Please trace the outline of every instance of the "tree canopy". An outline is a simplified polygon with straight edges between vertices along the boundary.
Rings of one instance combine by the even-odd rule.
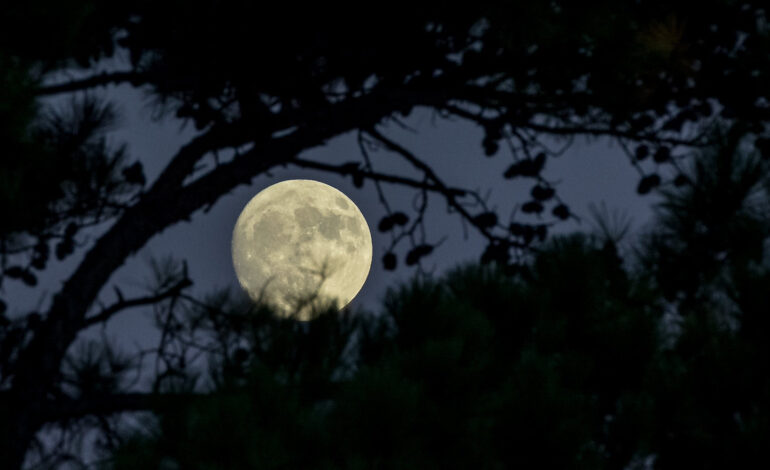
[[[548,458],[620,468],[638,456],[657,454],[660,465],[709,455],[704,467],[740,455],[724,441],[746,448],[740,458],[751,456],[767,430],[765,387],[750,368],[734,366],[764,356],[767,214],[759,188],[767,188],[769,42],[766,11],[759,2],[711,1],[482,2],[455,4],[392,2],[373,13],[329,5],[264,5],[243,1],[147,1],[37,0],[0,8],[0,136],[6,144],[0,170],[0,286],[18,281],[33,287],[53,256],[61,261],[77,251],[83,258],[39,312],[19,311],[0,290],[0,453],[7,468],[20,468],[42,428],[87,429],[114,438],[116,425],[104,417],[131,411],[169,411],[162,399],[185,385],[193,372],[178,341],[161,342],[154,388],[145,394],[126,391],[120,372],[142,367],[113,352],[109,343],[84,343],[81,333],[137,306],[153,306],[165,341],[182,303],[191,309],[201,301],[186,293],[192,281],[183,267],[159,266],[157,288],[144,297],[125,298],[110,276],[157,234],[183,220],[198,216],[235,188],[279,166],[310,168],[350,177],[356,186],[377,192],[388,213],[377,227],[395,234],[380,261],[386,269],[419,263],[439,251],[423,236],[425,204],[408,214],[390,210],[386,194],[391,187],[438,195],[488,242],[480,258],[514,279],[504,280],[497,271],[467,271],[401,293],[387,310],[395,323],[374,334],[380,348],[338,393],[350,394],[350,409],[334,407],[322,424],[301,387],[287,395],[287,432],[316,437],[319,425],[343,427],[366,416],[354,403],[379,383],[396,380],[404,386],[382,391],[370,422],[391,426],[393,455],[415,464],[485,455],[511,465],[540,448]],[[637,273],[616,265],[612,275],[591,243],[547,240],[549,227],[573,216],[557,187],[540,174],[554,154],[553,141],[582,135],[616,139],[639,172],[638,193],[662,191],[667,200],[661,226],[646,239]],[[501,177],[531,185],[530,197],[518,202],[517,217],[508,221],[487,207],[473,180],[465,187],[450,187],[424,158],[389,136],[388,126],[398,126],[416,107],[481,126],[480,154],[510,161]],[[140,159],[106,138],[117,123],[107,87],[118,84],[143,89],[165,117],[194,124],[197,134],[165,162],[159,177],[147,182]],[[275,326],[289,344],[303,334],[328,354],[337,351],[347,323],[325,317],[305,329],[293,323]],[[280,367],[302,367],[304,351],[277,348],[272,365],[245,372],[244,380],[265,380],[264,396],[287,391]],[[297,156],[347,132],[358,135],[361,157],[341,165]],[[341,437],[355,442],[357,454],[338,454],[329,465],[358,466],[382,459],[366,433],[367,419],[360,433],[341,429]],[[461,277],[480,278],[479,293],[507,282],[503,297],[483,296],[499,306],[473,304],[478,293],[455,294],[447,290]],[[411,174],[386,174],[373,169],[366,150],[373,145],[410,164]],[[672,354],[662,352],[656,330],[671,308],[685,320]],[[522,452],[499,454],[509,443],[462,440],[477,431],[491,436],[520,435]],[[448,434],[404,443],[402,429],[427,426]],[[329,383],[329,364],[312,363],[298,376]],[[569,416],[556,433],[532,427],[542,416]],[[443,415],[450,378],[463,406]],[[422,453],[439,442],[457,442],[455,454]],[[235,388],[233,404],[252,407],[254,397]],[[275,443],[275,462],[286,462],[290,443]],[[524,318],[506,314],[514,301],[530,306]],[[573,263],[591,275],[558,278]],[[414,310],[420,296],[435,296],[437,304]],[[92,242],[83,235],[96,225],[107,228]],[[113,304],[97,302],[107,287],[114,287]],[[508,413],[505,423],[483,420],[496,411]],[[228,330],[212,309],[211,330]],[[539,400],[533,408],[522,408],[516,396]],[[530,305],[534,291],[554,305]],[[481,365],[462,355],[479,347]],[[416,410],[412,414],[385,412],[397,405]],[[312,334],[316,325],[326,325],[320,344]],[[252,366],[253,341],[241,361]],[[610,362],[622,358],[636,364],[625,369]],[[243,424],[261,433],[266,422]],[[458,390],[475,382],[485,382],[478,390]],[[558,304],[575,297],[587,305]],[[415,382],[415,372],[437,374]],[[735,391],[718,385],[735,379]],[[203,319],[192,330],[205,334]],[[52,107],[50,97],[70,104]],[[421,418],[421,423],[387,420]]]
[[[221,296],[193,308],[181,322],[188,324],[216,318],[221,343],[212,357],[208,394],[188,396],[126,434],[105,467],[118,470],[144,466],[180,468],[512,468],[516,467],[603,468],[716,468],[753,466],[768,461],[763,451],[769,431],[768,357],[766,295],[770,280],[766,241],[770,238],[768,167],[756,156],[727,148],[703,157],[706,164],[690,173],[695,185],[668,193],[655,224],[636,245],[616,237],[624,229],[602,218],[601,231],[552,237],[532,260],[513,276],[496,263],[463,265],[435,280],[416,279],[390,290],[378,315],[339,318],[334,312],[322,313],[306,326],[280,320]],[[723,190],[732,195],[730,203],[708,212],[698,212]],[[741,220],[710,226],[710,220],[726,217]],[[710,227],[697,235],[690,230],[695,223]],[[670,264],[677,264],[676,277],[672,279]],[[724,238],[722,230],[741,233]]]

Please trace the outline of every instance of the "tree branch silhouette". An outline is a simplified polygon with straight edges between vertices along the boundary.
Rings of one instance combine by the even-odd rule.
[[[154,295],[150,296],[128,299],[123,299],[121,294],[116,290],[120,299],[117,303],[111,305],[99,312],[98,314],[85,318],[84,325],[86,327],[109,320],[113,315],[123,310],[139,306],[155,304],[166,299],[178,296],[183,289],[192,286],[192,282],[189,278],[184,278],[172,286]]]
[[[334,165],[305,159],[295,158],[288,163],[299,167],[316,169],[343,175],[359,174],[362,178],[389,183],[397,185],[419,189],[424,189],[433,192],[442,193],[447,192],[457,197],[461,197],[467,194],[469,190],[457,188],[444,188],[435,184],[431,184],[400,176],[365,170],[357,168],[352,170],[344,164],[340,165]]]
[[[41,86],[36,91],[36,96],[47,96],[71,92],[91,89],[96,87],[124,83],[128,83],[137,86],[147,82],[147,75],[131,70],[130,71],[106,72],[86,78],[60,83]]]
[[[531,130],[547,135],[556,136],[573,136],[578,135],[603,136],[628,139],[634,141],[644,141],[649,140],[657,143],[695,147],[705,147],[708,143],[703,140],[708,134],[704,132],[693,138],[683,139],[674,137],[662,136],[658,132],[652,131],[645,133],[619,130],[613,126],[599,127],[593,127],[593,125],[568,125],[552,126],[534,122],[530,119],[523,121],[518,121],[514,116],[511,120],[505,117],[487,118],[481,113],[475,113],[452,104],[447,104],[442,108],[457,116],[476,123],[483,127],[498,124],[502,121],[511,123],[512,125]]]
[[[491,243],[498,243],[504,240],[490,232],[489,226],[482,223],[474,216],[461,204],[456,199],[456,193],[453,193],[442,181],[430,167],[408,150],[382,134],[373,127],[366,129],[366,132],[384,144],[389,150],[402,156],[416,168],[423,172],[428,179],[432,181],[439,188],[439,192],[443,194],[448,204],[453,208],[468,222],[472,225]],[[524,247],[517,242],[505,240],[513,246],[517,246]]]

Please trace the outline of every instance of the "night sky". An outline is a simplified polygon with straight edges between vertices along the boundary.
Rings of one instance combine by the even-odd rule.
[[[485,2],[433,5],[390,3],[374,15],[327,5],[214,1],[12,2],[0,18],[0,128],[9,156],[0,172],[0,205],[7,214],[0,255],[0,468],[361,468],[748,468],[765,459],[770,427],[770,324],[770,14],[765,2],[629,0],[625,2]],[[267,187],[292,179],[318,180],[343,192],[362,211],[372,236],[372,262],[367,281],[343,312],[317,312],[333,287],[359,285],[362,272],[326,277],[362,253],[360,217],[347,217],[348,203],[314,190],[280,193],[242,219],[235,244],[242,285],[277,308],[256,305],[241,288],[232,259],[233,229],[246,204]],[[292,293],[299,273],[327,282],[312,295]],[[322,238],[335,245],[324,256]]]
[[[332,185],[345,193],[357,204],[369,223],[374,247],[373,264],[368,280],[351,306],[377,312],[380,300],[388,287],[409,280],[415,269],[403,266],[403,257],[408,245],[398,245],[399,268],[391,273],[382,269],[381,258],[389,244],[390,234],[378,233],[376,226],[385,212],[379,202],[372,181],[366,181],[361,189],[353,187],[351,178],[314,170],[286,166],[255,178],[249,186],[240,186],[219,200],[208,213],[196,212],[191,221],[175,225],[154,238],[112,276],[99,298],[105,305],[114,301],[113,285],[118,285],[126,296],[141,295],[150,278],[149,258],[169,256],[187,260],[196,295],[203,295],[218,287],[239,288],[232,265],[230,247],[233,226],[244,205],[261,190],[278,181],[299,178],[313,179]],[[526,201],[532,182],[504,180],[501,174],[513,159],[504,147],[492,158],[484,156],[481,146],[482,131],[473,124],[443,119],[419,108],[405,122],[413,132],[392,124],[380,126],[382,132],[408,148],[434,168],[447,185],[480,190],[490,208],[497,208],[504,224],[516,204]],[[605,203],[610,212],[624,213],[631,219],[636,232],[651,218],[655,195],[640,196],[635,192],[638,175],[618,145],[605,139],[578,137],[561,157],[549,159],[543,177],[557,182],[557,192],[583,222],[571,219],[556,226],[552,233],[592,229],[589,204]],[[171,117],[157,120],[152,104],[142,92],[125,85],[98,90],[100,95],[110,98],[118,105],[121,121],[110,137],[115,144],[126,142],[129,147],[129,161],[142,160],[149,186],[179,147],[196,134],[193,127]],[[459,216],[448,214],[442,197],[434,194],[429,201],[426,239],[429,244],[446,238],[422,264],[426,270],[438,275],[460,262],[478,260],[484,247],[484,240],[469,227],[467,240]],[[85,250],[81,249],[76,255],[50,266],[40,277],[41,288],[27,289],[19,283],[9,284],[8,295],[26,302],[14,303],[20,307],[41,310],[49,304],[50,296],[80,261]],[[150,324],[147,310],[133,309],[119,314],[108,323],[107,333],[130,351],[136,344],[151,346],[159,333]],[[346,134],[331,140],[324,146],[306,152],[300,157],[334,164],[361,159],[355,134]],[[371,154],[374,170],[419,179],[419,175],[397,155],[380,150]],[[383,183],[384,192],[393,210],[401,210],[412,216],[415,191]],[[93,241],[100,232],[97,228],[81,237],[81,241]],[[553,148],[561,148],[564,142],[553,142]],[[36,297],[39,291],[44,293],[43,299]]]

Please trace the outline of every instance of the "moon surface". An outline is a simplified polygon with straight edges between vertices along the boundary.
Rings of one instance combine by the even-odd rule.
[[[253,300],[273,307],[280,316],[293,316],[302,321],[310,319],[315,308],[333,302],[340,309],[347,305],[361,289],[369,273],[372,260],[372,240],[368,224],[355,203],[339,190],[318,181],[298,179],[279,182],[261,191],[247,203],[237,220],[233,233],[232,254],[235,271],[240,284]]]

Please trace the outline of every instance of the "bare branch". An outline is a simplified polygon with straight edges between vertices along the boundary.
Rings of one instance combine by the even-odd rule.
[[[546,134],[564,136],[586,135],[597,136],[605,136],[621,138],[637,141],[643,141],[647,140],[674,145],[680,145],[693,147],[706,144],[700,142],[703,136],[699,136],[693,139],[682,139],[671,137],[663,137],[654,132],[647,135],[643,133],[627,131],[622,131],[608,126],[604,128],[572,125],[568,126],[550,126],[529,121],[523,122],[510,123],[518,127],[529,129]],[[470,120],[480,125],[485,127],[491,124],[492,120],[484,117],[479,113],[475,113],[464,109],[455,105],[447,104],[442,107],[455,116]]]
[[[364,178],[376,181],[380,181],[420,189],[424,189],[429,191],[442,193],[446,191],[454,196],[461,197],[466,195],[467,191],[459,188],[446,188],[433,184],[428,184],[423,181],[419,181],[399,176],[358,169],[357,172]],[[343,165],[334,165],[303,159],[295,158],[287,163],[304,168],[309,168],[332,172],[343,175],[351,172]]]
[[[433,181],[439,192],[443,194],[449,206],[456,210],[465,219],[470,223],[486,238],[491,242],[499,242],[503,240],[494,234],[486,227],[478,223],[476,219],[469,213],[465,207],[456,200],[456,195],[451,192],[430,167],[405,148],[384,136],[373,127],[366,129],[366,132],[384,144],[389,150],[401,155],[414,166],[425,174],[428,179]],[[505,240],[512,246],[516,246],[517,243]]]
[[[140,73],[133,71],[122,71],[120,72],[106,72],[86,78],[53,85],[41,86],[36,92],[36,96],[44,96],[76,91],[83,90],[99,86],[129,82],[134,86],[146,80],[146,76]]]
[[[365,163],[365,168],[370,172],[374,172],[374,169],[366,147],[367,146],[362,131],[359,130],[357,134],[357,140],[359,148]],[[380,202],[386,210],[386,214],[390,215],[392,211],[379,182],[379,180],[374,179],[374,185]],[[398,120],[394,118],[394,122],[398,122]]]
[[[635,141],[651,141],[673,145],[679,145],[693,147],[702,146],[706,144],[700,141],[702,136],[691,139],[682,139],[671,137],[660,137],[656,131],[646,135],[643,133],[636,133],[629,131],[622,131],[608,127],[606,128],[593,128],[585,126],[551,126],[535,124],[531,122],[521,126],[531,129],[535,131],[553,135],[580,135],[607,136],[627,139]]]
[[[98,323],[106,321],[116,313],[122,310],[138,306],[153,304],[168,298],[174,297],[179,295],[183,289],[188,287],[193,284],[191,280],[185,277],[169,288],[162,291],[155,295],[126,300],[125,301],[119,293],[119,301],[103,310],[98,314],[85,319],[84,324],[86,327]]]

